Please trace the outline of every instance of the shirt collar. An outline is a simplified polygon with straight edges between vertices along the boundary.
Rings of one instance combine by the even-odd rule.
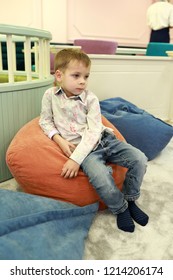
[[[80,100],[83,102],[84,102],[85,98],[85,92],[84,90],[81,94],[76,96],[70,97],[71,99]],[[61,87],[59,88],[55,91],[55,94],[59,95],[60,94],[65,94],[62,88]]]

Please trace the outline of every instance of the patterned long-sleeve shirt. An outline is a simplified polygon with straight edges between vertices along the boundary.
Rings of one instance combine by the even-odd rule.
[[[61,88],[59,89],[54,87],[47,90],[44,95],[42,101],[42,108],[39,123],[45,134],[51,139],[55,134],[59,134],[63,138],[67,140],[76,145],[76,147],[70,157],[80,165],[84,159],[97,145],[101,137],[103,130],[108,129],[102,125],[101,115],[99,101],[95,94],[87,90],[83,91],[80,95],[71,97],[67,97]]]

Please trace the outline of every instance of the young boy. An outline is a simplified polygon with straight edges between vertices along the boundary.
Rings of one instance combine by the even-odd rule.
[[[103,126],[98,98],[90,91],[86,89],[90,71],[91,62],[88,56],[82,50],[72,49],[64,49],[58,52],[55,58],[55,77],[60,86],[59,88],[55,87],[48,89],[43,96],[42,105],[42,109],[39,123],[45,134],[59,145],[63,153],[67,156],[67,160],[62,169],[61,175],[65,178],[72,178],[78,175],[79,167],[88,177],[90,182],[101,198],[112,212],[117,218],[117,225],[119,229],[129,232],[133,232],[135,228],[134,221],[143,226],[147,224],[148,220],[148,216],[135,204],[135,200],[140,197],[140,188],[144,175],[146,171],[147,159],[142,152],[130,145],[117,139],[111,129]],[[125,179],[122,192],[116,186],[110,170],[106,164],[107,162],[114,163],[128,168]]]

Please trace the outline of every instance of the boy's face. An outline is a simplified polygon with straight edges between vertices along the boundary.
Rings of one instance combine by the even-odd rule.
[[[88,79],[90,72],[90,67],[91,66],[87,67],[81,62],[76,60],[69,62],[68,68],[64,71],[63,72],[59,70],[56,71],[56,76],[57,80],[60,84],[60,86],[61,86],[68,97],[72,96],[76,96],[81,94],[84,89],[86,89]]]

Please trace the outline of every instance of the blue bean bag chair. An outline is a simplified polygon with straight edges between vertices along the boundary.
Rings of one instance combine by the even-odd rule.
[[[79,260],[83,259],[85,245],[85,241],[88,235],[89,230],[93,220],[98,210],[98,203],[91,204],[83,207],[80,207],[73,204],[40,196],[0,189],[0,260]]]
[[[119,98],[112,98],[100,101],[101,111],[102,115],[106,117],[123,135],[127,142],[144,152],[149,161],[153,159],[162,151],[172,138],[173,134],[173,127],[143,110],[139,108],[135,105],[123,99],[118,97]]]

